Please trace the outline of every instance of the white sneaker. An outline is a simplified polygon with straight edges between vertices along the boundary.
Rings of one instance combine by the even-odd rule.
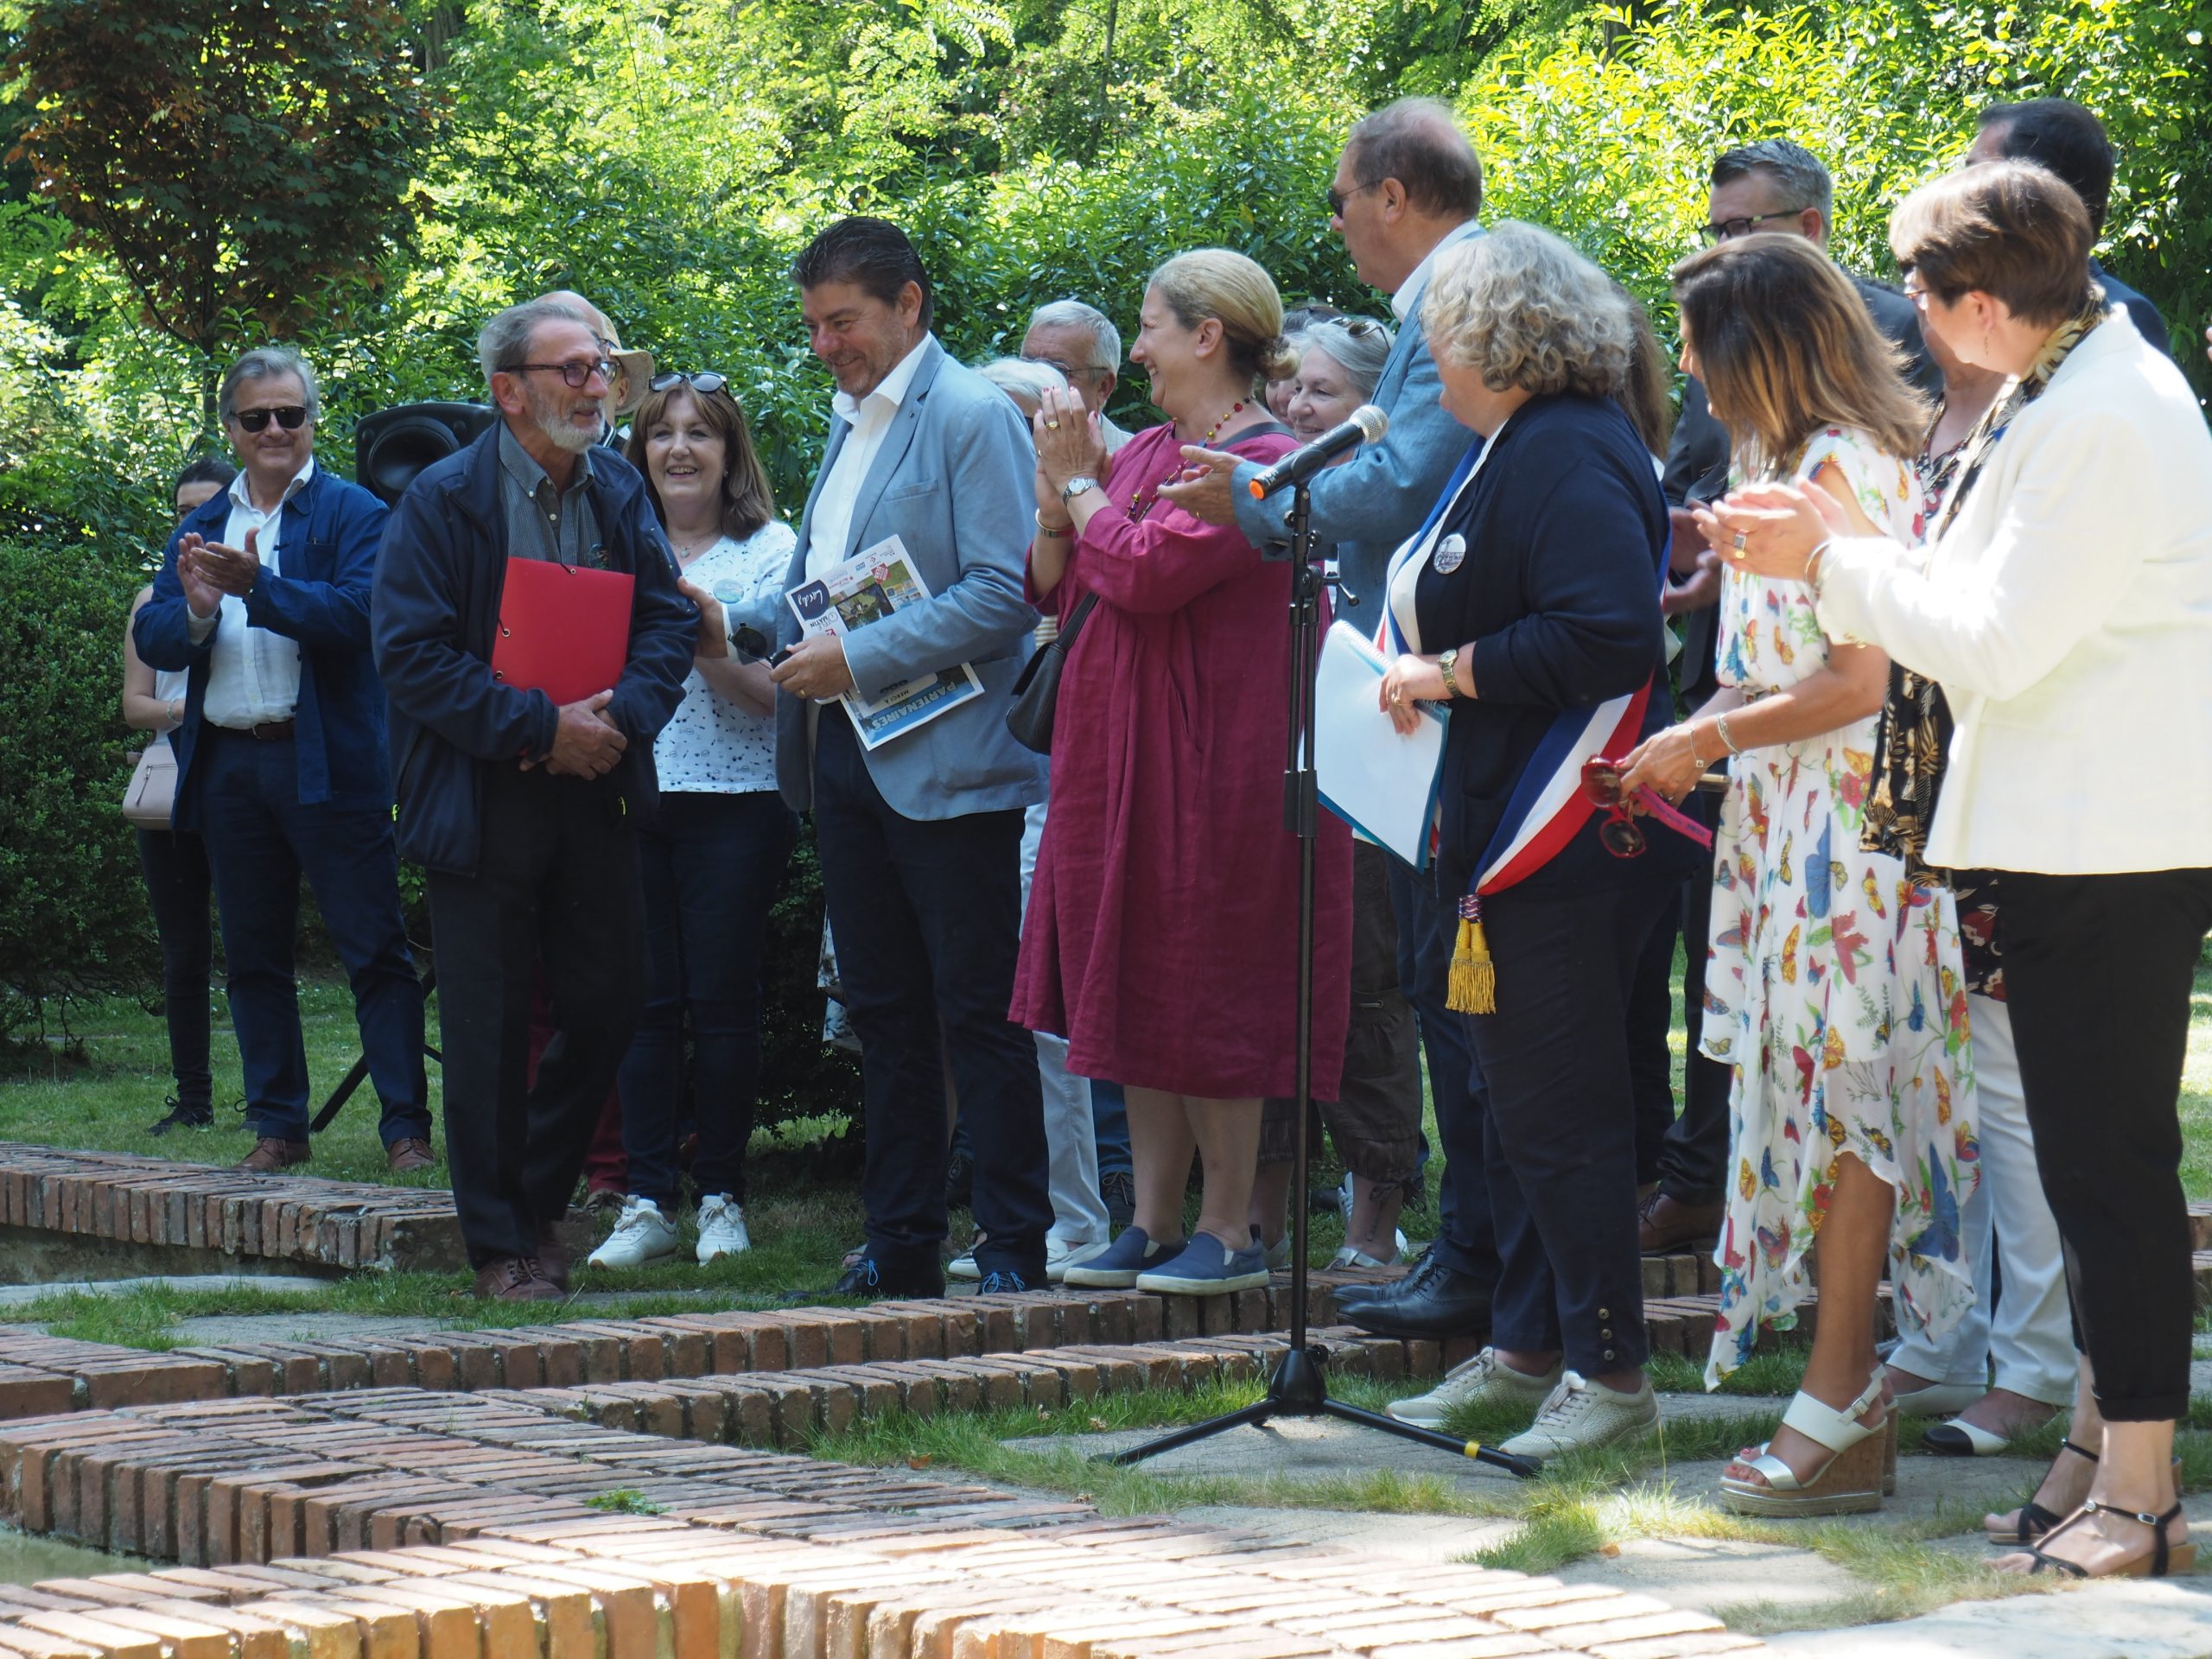
[[[677,1254],[679,1246],[676,1229],[652,1199],[632,1196],[626,1198],[612,1234],[587,1259],[593,1268],[636,1268]]]
[[[1071,1243],[1047,1236],[1046,1275],[1047,1282],[1062,1283],[1068,1269],[1087,1262],[1100,1255],[1109,1248],[1109,1241],[1091,1241]]]
[[[749,1250],[751,1243],[742,1208],[730,1193],[702,1197],[697,1211],[698,1231],[696,1252],[697,1261],[702,1265],[723,1255],[740,1254]]]
[[[1450,1370],[1440,1383],[1427,1393],[1389,1403],[1388,1414],[1402,1421],[1428,1428],[1441,1428],[1449,1414],[1470,1404],[1525,1408],[1538,1406],[1549,1397],[1560,1382],[1562,1374],[1557,1368],[1544,1376],[1529,1376],[1504,1365],[1487,1345],[1473,1357]]]
[[[1647,1378],[1634,1394],[1622,1394],[1568,1370],[1544,1402],[1529,1430],[1504,1442],[1501,1449],[1511,1454],[1541,1460],[1637,1437],[1656,1427],[1661,1420],[1656,1397]]]
[[[976,1260],[975,1249],[972,1245],[968,1250],[947,1262],[944,1268],[945,1275],[949,1278],[971,1281],[980,1281],[982,1272]]]

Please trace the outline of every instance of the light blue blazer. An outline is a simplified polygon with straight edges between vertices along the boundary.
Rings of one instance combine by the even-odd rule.
[[[988,381],[950,358],[932,337],[860,489],[840,561],[896,533],[903,540],[932,597],[847,637],[847,664],[863,696],[904,679],[965,662],[976,668],[985,694],[866,755],[872,779],[889,805],[906,817],[932,821],[988,810],[1023,808],[1044,798],[1048,760],[1015,742],[1005,725],[1011,686],[1026,660],[1039,616],[1025,599],[1025,563],[1033,532],[1034,450],[1014,404]],[[793,810],[810,810],[812,772],[804,701],[779,695],[776,711],[779,788]],[[852,428],[833,416],[827,449],[803,517],[785,590],[803,583],[818,496]],[[785,606],[779,626],[782,644],[795,643],[800,627]],[[847,719],[842,709],[824,704],[822,719]]]
[[[1318,545],[1334,543],[1346,589],[1335,601],[1335,614],[1371,638],[1382,616],[1389,559],[1397,546],[1423,524],[1474,435],[1442,409],[1440,377],[1425,339],[1416,290],[1370,398],[1389,418],[1389,428],[1381,442],[1359,448],[1349,460],[1315,476],[1311,486],[1311,520]],[[1235,472],[1237,523],[1249,541],[1261,549],[1289,540],[1287,523],[1294,493],[1286,489],[1262,501],[1252,500],[1246,486],[1262,467],[1247,461]],[[1483,232],[1471,219],[1448,232],[1438,249]]]

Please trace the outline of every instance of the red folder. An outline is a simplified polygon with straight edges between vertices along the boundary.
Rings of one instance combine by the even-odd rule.
[[[613,689],[626,661],[634,578],[626,573],[568,566],[548,561],[512,558],[508,561],[492,664],[494,678],[511,688],[543,690],[557,707]]]

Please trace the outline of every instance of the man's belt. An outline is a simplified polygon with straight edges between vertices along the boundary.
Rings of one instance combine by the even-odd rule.
[[[279,721],[259,722],[246,728],[216,726],[214,729],[264,741],[271,741],[293,739],[296,721],[291,717]]]

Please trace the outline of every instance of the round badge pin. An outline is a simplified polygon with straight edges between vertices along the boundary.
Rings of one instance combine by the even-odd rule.
[[[1455,571],[1464,561],[1467,546],[1463,537],[1456,532],[1443,537],[1436,546],[1431,561],[1437,574],[1447,575]]]

